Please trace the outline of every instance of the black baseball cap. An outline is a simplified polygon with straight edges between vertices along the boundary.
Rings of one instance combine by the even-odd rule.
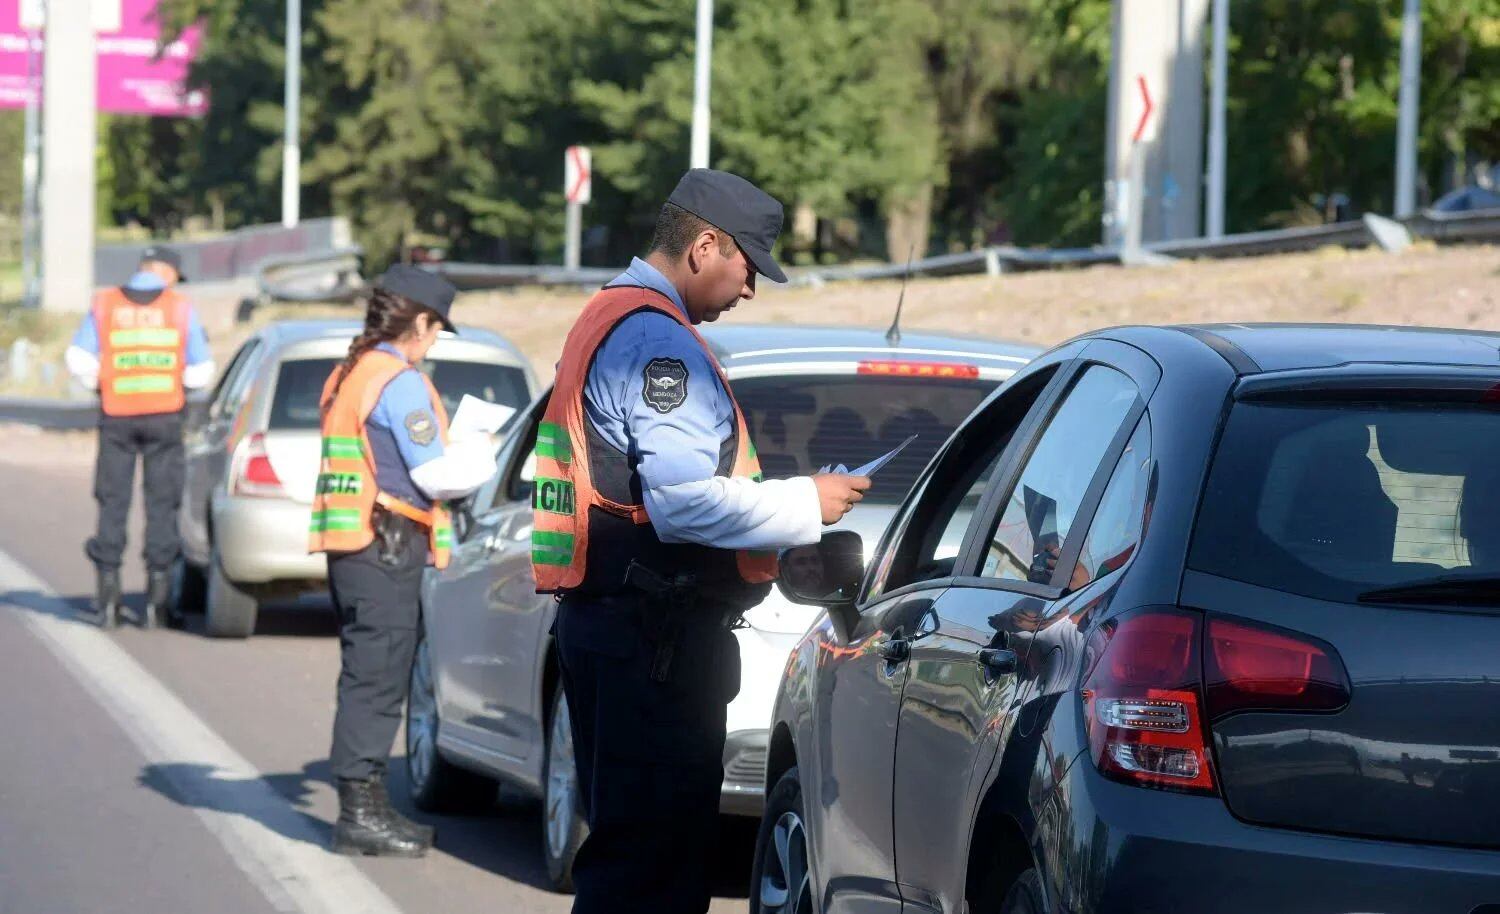
[[[668,198],[668,202],[690,212],[731,236],[758,273],[777,283],[786,283],[786,275],[772,257],[771,252],[783,224],[783,207],[779,202],[747,180],[732,173],[708,169],[692,169],[686,173]]]
[[[141,266],[151,262],[160,262],[172,267],[177,272],[180,281],[187,282],[187,277],[183,275],[182,260],[179,252],[170,247],[154,245],[146,248],[143,252],[139,262]]]
[[[444,277],[407,264],[398,263],[387,269],[377,281],[377,287],[410,300],[431,310],[438,315],[447,331],[457,333],[456,327],[448,316],[457,291],[456,287]]]

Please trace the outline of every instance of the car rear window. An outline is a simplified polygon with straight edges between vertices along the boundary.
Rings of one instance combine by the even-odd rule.
[[[524,372],[518,367],[479,362],[428,359],[422,363],[421,369],[431,377],[448,412],[452,415],[464,395],[469,394],[491,402],[521,408],[529,401]],[[321,423],[319,399],[323,386],[339,360],[330,358],[291,359],[281,364],[272,403],[269,428],[275,430],[317,429]]]
[[[919,437],[876,475],[867,501],[889,504],[899,503],[942,444],[997,384],[983,379],[949,379],[824,375],[800,375],[740,379],[734,382],[735,397],[744,411],[766,478],[783,478],[814,473],[824,466],[843,464],[852,469],[885,453],[914,433]]]
[[[1500,573],[1500,463],[1494,456],[1500,443],[1500,413],[1479,406],[1371,402],[1367,403],[1237,404],[1231,412],[1213,463],[1193,539],[1188,565],[1194,569],[1266,587],[1322,599],[1353,603],[1365,591],[1413,583],[1449,573]]]

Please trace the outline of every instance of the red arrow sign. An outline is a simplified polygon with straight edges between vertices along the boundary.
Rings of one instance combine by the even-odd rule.
[[[1138,75],[1137,80],[1144,107],[1139,121],[1132,136],[1132,142],[1139,142],[1142,138],[1154,108],[1146,81],[1143,75]]]
[[[566,149],[567,182],[565,188],[567,202],[585,204],[591,201],[591,155],[588,147],[571,146]]]

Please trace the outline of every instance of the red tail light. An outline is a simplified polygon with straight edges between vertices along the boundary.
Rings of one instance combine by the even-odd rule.
[[[857,373],[861,375],[958,379],[974,379],[980,376],[978,365],[904,360],[870,360],[858,362]]]
[[[256,497],[285,497],[285,490],[271,463],[265,447],[264,434],[256,434],[249,437],[241,446],[241,452],[233,491],[236,495]]]
[[[1237,620],[1216,617],[1209,620],[1205,666],[1206,697],[1211,719],[1244,710],[1337,711],[1348,703],[1351,688],[1342,662],[1331,646],[1307,636]]]
[[[1087,662],[1092,666],[1084,684],[1083,695],[1092,756],[1100,771],[1110,778],[1139,785],[1200,794],[1217,794],[1207,742],[1201,695],[1201,615],[1180,609],[1153,608],[1106,621],[1090,638]]]

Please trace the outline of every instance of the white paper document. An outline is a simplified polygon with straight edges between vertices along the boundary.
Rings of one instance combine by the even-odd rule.
[[[918,436],[913,434],[889,452],[859,467],[852,470],[841,464],[836,467],[824,466],[818,473],[828,473],[845,474],[855,476],[873,476],[903,450],[913,442]]]
[[[449,436],[454,440],[482,435],[492,435],[500,430],[517,411],[514,407],[489,402],[465,393],[450,422]]]

